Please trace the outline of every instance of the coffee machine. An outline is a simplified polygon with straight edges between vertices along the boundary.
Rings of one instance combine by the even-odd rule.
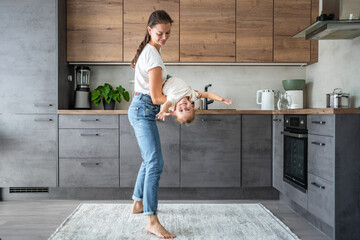
[[[90,80],[90,73],[91,69],[89,67],[83,66],[76,66],[75,69],[76,86],[75,93],[75,99],[74,108],[77,109],[91,109],[91,105]]]

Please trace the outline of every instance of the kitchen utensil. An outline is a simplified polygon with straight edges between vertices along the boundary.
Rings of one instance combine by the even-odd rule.
[[[301,90],[290,90],[285,92],[290,96],[291,100],[291,105],[290,103],[289,109],[302,109],[303,107],[303,91]]]
[[[305,82],[307,82],[303,79],[290,79],[288,80],[283,80],[282,83],[283,86],[286,91],[291,90],[303,90],[305,86]]]
[[[350,94],[346,93],[343,93],[341,88],[335,88],[333,91],[333,93],[327,94],[326,95],[326,102],[327,108],[349,108],[350,106]]]
[[[279,92],[279,96],[278,100],[277,105],[278,110],[285,110],[290,108],[291,104],[292,100],[291,102],[291,98],[290,96],[287,92],[283,93]]]
[[[76,67],[75,73],[76,77],[76,85],[77,85],[75,93],[75,101],[74,108],[77,109],[89,109],[91,108],[91,104],[90,99],[91,101],[90,84],[90,73],[91,69],[89,67],[83,66],[78,66],[80,67]]]
[[[266,89],[264,90],[258,90],[257,93],[256,98],[256,102],[257,104],[261,104],[261,110],[274,110],[274,90]]]

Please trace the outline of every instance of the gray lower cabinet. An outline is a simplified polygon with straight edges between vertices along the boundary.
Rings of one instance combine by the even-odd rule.
[[[241,158],[242,166],[242,187],[272,187],[272,172],[271,174],[272,166],[272,130],[271,115],[242,115],[241,127],[242,138],[241,136],[242,154]]]
[[[119,115],[59,115],[59,187],[119,187]]]
[[[157,124],[160,136],[162,151],[164,162],[164,167],[159,184],[160,187],[180,187],[180,126],[173,118],[167,118],[165,122],[157,121]],[[134,187],[139,169],[142,162],[142,159],[139,147],[133,129],[128,120],[128,115],[120,115],[120,187]]]
[[[56,114],[57,110],[57,35],[57,0],[33,0],[29,1],[23,0],[16,1],[10,0],[0,0],[0,21],[1,25],[0,44],[0,97],[7,100],[0,101],[0,113],[46,113]]]
[[[119,187],[119,158],[86,158],[82,159],[78,158],[61,158],[59,162],[59,185],[62,187]]]
[[[56,187],[57,156],[57,115],[28,115],[2,114],[0,117],[0,187]]]
[[[360,115],[356,114],[338,114],[334,115],[308,115],[309,136],[308,141],[308,211],[315,219],[313,223],[320,226],[332,239],[357,239],[360,235],[360,207],[359,203],[360,189],[360,163],[359,159],[360,151]]]
[[[283,134],[280,133],[283,132],[284,128],[284,116],[282,115],[273,115],[272,121],[273,127],[272,136],[273,156],[272,154],[273,160],[273,165],[272,169],[273,173],[272,176],[273,180],[272,183],[273,187],[280,191],[280,192],[284,192],[283,170],[283,159],[284,143],[284,139]]]
[[[241,115],[197,115],[195,122],[188,126],[183,124],[181,127],[181,187],[240,187],[240,180],[241,166],[240,161],[241,145],[240,141],[241,135]]]

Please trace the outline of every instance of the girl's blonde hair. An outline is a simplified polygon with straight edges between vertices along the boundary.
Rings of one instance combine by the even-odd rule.
[[[195,111],[197,110],[193,109],[192,115],[188,118],[184,119],[180,118],[178,118],[176,112],[174,112],[174,114],[176,121],[180,123],[181,124],[188,124],[192,123],[195,119]]]

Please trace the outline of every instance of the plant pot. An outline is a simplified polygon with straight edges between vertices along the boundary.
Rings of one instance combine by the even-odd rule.
[[[104,110],[114,110],[115,108],[115,101],[113,100],[110,101],[110,103],[108,103],[104,100],[103,99],[103,104]]]

